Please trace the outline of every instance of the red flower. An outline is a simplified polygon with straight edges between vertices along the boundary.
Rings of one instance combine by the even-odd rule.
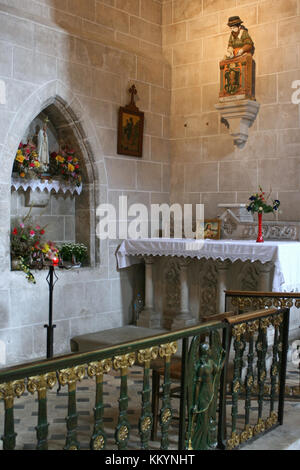
[[[73,159],[70,155],[67,160],[70,162],[71,160],[72,162],[72,158]]]
[[[34,236],[35,235],[35,231],[33,230],[31,230],[30,233],[31,236]]]
[[[15,235],[17,235],[18,231],[17,233],[17,228],[14,228],[13,232],[11,232]]]
[[[35,165],[34,163],[30,163],[30,167],[33,167],[34,169]]]
[[[76,164],[75,167],[75,169],[78,169],[79,168],[79,164]]]
[[[53,152],[50,154],[51,158],[56,158],[57,155],[59,155],[55,152]]]
[[[41,236],[42,235],[45,234],[45,230],[43,229],[41,230],[40,231]]]

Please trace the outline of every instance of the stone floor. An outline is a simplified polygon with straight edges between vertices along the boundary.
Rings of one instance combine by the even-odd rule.
[[[281,427],[267,435],[251,444],[245,445],[245,449],[258,449],[281,448],[286,448],[290,445],[296,445],[297,437],[300,437],[300,398],[297,399],[287,399],[285,406],[285,416],[288,424],[292,418],[292,424]],[[38,405],[37,397],[26,392],[21,398],[15,400],[15,430],[17,434],[17,443],[16,448],[20,450],[31,450],[35,448],[36,442],[36,436],[35,427],[37,423]],[[78,437],[81,449],[89,449],[89,441],[93,428],[93,409],[95,397],[95,381],[86,377],[77,385]],[[65,418],[67,414],[67,387],[63,388],[57,396],[56,388],[48,393],[49,448],[53,450],[59,450],[64,447],[66,432]],[[131,426],[131,433],[128,449],[140,449],[140,442],[138,428],[138,423],[141,407],[141,392],[143,385],[143,370],[139,367],[133,367],[130,371],[128,379],[129,401],[128,415]],[[105,410],[104,417],[105,430],[108,438],[107,449],[117,449],[114,439],[114,431],[118,416],[118,400],[120,392],[120,383],[119,374],[114,371],[105,376],[104,389]],[[295,387],[299,387],[299,373],[296,367],[290,365],[287,376],[287,385]],[[169,436],[170,440],[170,450],[177,448],[178,430],[178,420],[174,419],[171,424]],[[243,431],[243,403],[240,401],[238,413],[238,429]],[[251,422],[256,425],[257,415],[257,404],[252,401],[251,412]],[[161,433],[158,433],[158,440],[150,443],[150,449],[158,449],[160,445],[159,438]],[[173,399],[174,416],[178,415],[179,403],[178,399]],[[2,435],[4,416],[3,407],[0,414],[0,431]],[[269,403],[265,402],[265,417],[268,417],[269,409]],[[230,421],[231,405],[228,401],[228,420]],[[232,431],[228,425],[228,435]],[[292,431],[292,436],[288,435],[288,430]],[[270,434],[275,432],[273,440]]]

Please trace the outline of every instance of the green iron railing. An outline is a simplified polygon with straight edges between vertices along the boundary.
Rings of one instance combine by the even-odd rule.
[[[135,364],[143,366],[143,381],[141,393],[140,414],[139,421],[140,449],[149,449],[149,442],[153,420],[150,398],[151,394],[151,369],[157,358],[164,367],[163,393],[160,414],[161,439],[160,448],[166,451],[169,447],[169,429],[173,414],[171,391],[171,370],[172,358],[177,350],[177,342],[182,341],[181,381],[184,392],[181,396],[178,439],[178,449],[182,450],[191,446],[200,424],[197,414],[199,398],[203,393],[199,380],[199,371],[208,364],[213,374],[217,374],[214,383],[214,387],[206,391],[206,396],[209,392],[209,409],[205,410],[212,418],[215,428],[215,433],[208,432],[210,419],[206,418],[207,425],[206,436],[206,446],[217,447],[216,414],[216,404],[218,399],[219,377],[224,362],[218,362],[217,354],[225,354],[222,348],[221,341],[228,327],[222,322],[213,322],[202,325],[123,344],[90,352],[74,354],[0,370],[0,396],[3,400],[5,413],[3,441],[3,449],[12,451],[16,446],[16,435],[14,427],[14,408],[15,398],[23,395],[26,389],[32,394],[37,393],[38,416],[36,429],[37,449],[42,450],[48,449],[47,393],[58,381],[62,387],[68,386],[68,410],[66,420],[66,437],[64,449],[69,450],[81,449],[78,439],[78,418],[76,394],[77,384],[87,375],[96,381],[94,416],[94,428],[90,440],[90,449],[97,450],[106,449],[107,439],[104,423],[104,413],[105,401],[103,377],[112,370],[120,372],[120,389],[118,421],[115,430],[115,444],[119,450],[127,449],[130,438],[131,428],[128,417],[128,370]],[[192,426],[186,427],[186,417],[193,420]],[[201,355],[199,346],[205,344],[205,354]],[[214,371],[212,361],[218,365],[218,371]],[[189,411],[186,405],[187,395],[189,399]]]
[[[289,309],[263,311],[260,319],[252,319],[251,315],[235,324],[228,316],[222,321],[214,321],[188,328],[89,352],[74,354],[0,370],[0,397],[4,404],[4,417],[3,450],[16,449],[17,439],[14,420],[15,408],[15,398],[24,395],[26,390],[31,394],[37,394],[36,450],[45,450],[49,448],[48,442],[49,428],[47,395],[57,382],[63,387],[67,387],[67,412],[64,450],[80,450],[78,435],[77,384],[87,376],[95,381],[95,401],[92,431],[89,446],[93,450],[106,450],[108,441],[105,419],[105,375],[112,373],[119,374],[120,386],[118,417],[114,432],[115,448],[122,450],[129,449],[131,434],[128,375],[134,364],[143,367],[143,377],[140,393],[140,408],[138,420],[139,449],[152,449],[151,432],[153,424],[153,415],[151,403],[151,373],[155,367],[163,367],[163,379],[161,403],[159,416],[160,430],[160,450],[170,449],[170,427],[176,402],[178,407],[177,450],[198,450],[222,448],[234,448],[227,439],[226,384],[231,337],[235,338],[235,352],[232,397],[232,431],[231,440],[236,438],[237,404],[240,400],[242,362],[246,343],[253,324],[258,325],[255,332],[260,337],[255,348],[252,342],[248,354],[249,360],[247,379],[250,384],[255,352],[258,356],[257,367],[261,378],[258,384],[260,408],[264,406],[264,398],[261,392],[264,382],[263,374],[266,370],[265,353],[267,347],[265,330],[266,322],[278,326],[273,352],[272,372],[284,384],[286,363],[288,320]],[[180,382],[181,388],[179,405],[172,396],[173,363],[180,358]],[[245,406],[246,426],[248,421],[249,397],[246,392]],[[283,412],[283,400],[281,400],[278,423],[282,422]],[[174,358],[179,345],[182,354]],[[271,388],[273,396],[276,385],[273,380]],[[274,399],[270,404],[270,409],[274,410]]]
[[[221,388],[227,390],[227,402],[225,399],[226,391],[223,396],[222,401],[220,421],[227,424],[223,434],[229,436],[224,443],[224,448],[233,449],[254,439],[283,423],[284,400],[287,360],[289,320],[289,309],[266,309],[251,313],[241,314],[236,316],[232,315],[226,319],[230,326],[228,343],[232,342],[232,372],[225,372]],[[227,421],[225,416],[231,407],[231,424]],[[231,429],[230,434],[227,429]]]

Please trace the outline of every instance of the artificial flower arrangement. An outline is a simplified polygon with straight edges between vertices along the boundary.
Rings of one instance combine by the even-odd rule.
[[[21,142],[18,149],[15,159],[13,168],[13,172],[16,172],[21,178],[32,177],[33,175],[40,176],[42,172],[42,168],[38,159],[38,155],[36,150],[36,146],[32,143],[28,142],[26,145]]]
[[[12,258],[18,259],[18,268],[24,271],[29,282],[36,283],[34,276],[30,269],[33,267],[37,267],[42,268],[44,260],[51,261],[58,256],[58,249],[52,241],[43,242],[42,238],[45,233],[45,227],[43,228],[38,225],[33,226],[30,221],[30,216],[31,208],[29,212],[25,217],[17,226],[15,226],[11,233],[11,252]]]
[[[38,178],[43,179],[45,176],[49,179],[61,178],[71,184],[75,184],[76,186],[80,186],[82,180],[80,166],[78,158],[75,155],[75,151],[64,145],[59,154],[55,152],[51,153],[49,166],[46,167],[40,164],[36,146],[31,142],[29,140],[27,144],[20,143],[15,159],[13,168],[13,172],[17,173],[22,178]]]
[[[74,154],[74,150],[65,145],[61,149],[60,153],[52,152],[50,155],[50,166],[49,164],[50,174],[61,177],[68,182],[75,185],[80,186],[82,180],[81,175],[80,167],[78,158]]]
[[[272,204],[268,204],[268,202],[271,192],[266,196],[261,187],[259,185],[259,192],[252,195],[249,199],[251,201],[247,207],[248,212],[252,212],[252,213],[256,212],[261,213],[270,213],[278,210],[278,209],[280,205],[280,201],[278,200],[272,200]]]

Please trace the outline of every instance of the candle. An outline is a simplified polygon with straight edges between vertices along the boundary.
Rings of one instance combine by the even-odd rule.
[[[59,258],[58,257],[54,257],[52,261],[53,265],[54,266],[58,266],[59,262]]]

